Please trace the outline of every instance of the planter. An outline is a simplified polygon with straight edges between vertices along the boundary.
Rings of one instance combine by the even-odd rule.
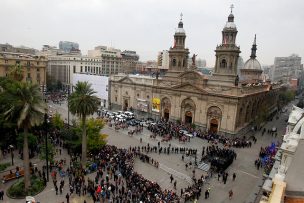
[[[26,194],[24,190],[24,178],[20,178],[20,179],[9,187],[6,193],[9,198],[16,199],[23,199],[27,196],[34,196],[38,194],[44,190],[46,186],[44,184],[43,180],[36,176],[31,176],[31,186],[29,189],[28,193]]]

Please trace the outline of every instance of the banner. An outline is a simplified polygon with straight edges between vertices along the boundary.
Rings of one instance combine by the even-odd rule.
[[[160,112],[160,99],[158,98],[152,98],[152,111],[156,112]]]

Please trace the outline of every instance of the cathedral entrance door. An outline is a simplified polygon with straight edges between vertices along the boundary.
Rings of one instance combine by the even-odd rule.
[[[169,109],[166,108],[164,111],[164,118],[167,122],[169,119]]]
[[[123,110],[126,111],[127,111],[128,107],[128,100],[126,99],[125,98],[124,103]]]
[[[218,131],[218,120],[216,119],[211,119],[210,122],[210,127],[209,131],[212,133],[216,134]]]
[[[192,112],[188,111],[185,113],[185,124],[191,124],[192,122]]]

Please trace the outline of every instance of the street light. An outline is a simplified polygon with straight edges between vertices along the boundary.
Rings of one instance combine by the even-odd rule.
[[[70,118],[69,107],[69,99],[68,99],[70,95],[70,85],[69,83],[68,90],[68,96],[67,100],[68,112],[68,129],[69,127],[70,119],[69,116]]]
[[[14,163],[14,159],[13,161],[14,155],[13,153],[14,147],[13,145],[9,145],[9,147],[11,154],[11,162],[13,167]]]
[[[48,147],[47,143],[48,145],[47,129],[48,121],[48,117],[47,113],[45,113],[44,118],[45,135],[45,148],[46,164],[46,173],[47,177],[46,178],[47,182],[49,181],[49,177],[48,162]]]

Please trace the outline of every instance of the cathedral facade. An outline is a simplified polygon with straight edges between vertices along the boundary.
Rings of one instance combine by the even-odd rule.
[[[222,40],[221,44],[217,46],[215,52],[216,58],[213,76],[206,76],[196,70],[195,59],[196,55],[192,55],[192,63],[188,67],[189,51],[185,46],[186,33],[183,27],[182,18],[180,21],[174,35],[174,44],[169,51],[169,70],[163,77],[159,77],[157,71],[154,77],[131,75],[112,75],[109,82],[109,94],[110,108],[115,109],[126,110],[133,109],[137,112],[168,120],[178,120],[183,123],[193,124],[213,133],[240,134],[248,129],[262,114],[276,112],[278,95],[280,88],[279,84],[274,84],[269,81],[261,81],[262,69],[256,58],[256,41],[255,39],[252,48],[252,54],[241,70],[241,75],[238,75],[237,69],[237,65],[240,52],[240,47],[236,45],[237,28],[234,22],[234,16],[231,11],[225,26],[222,31]]]

